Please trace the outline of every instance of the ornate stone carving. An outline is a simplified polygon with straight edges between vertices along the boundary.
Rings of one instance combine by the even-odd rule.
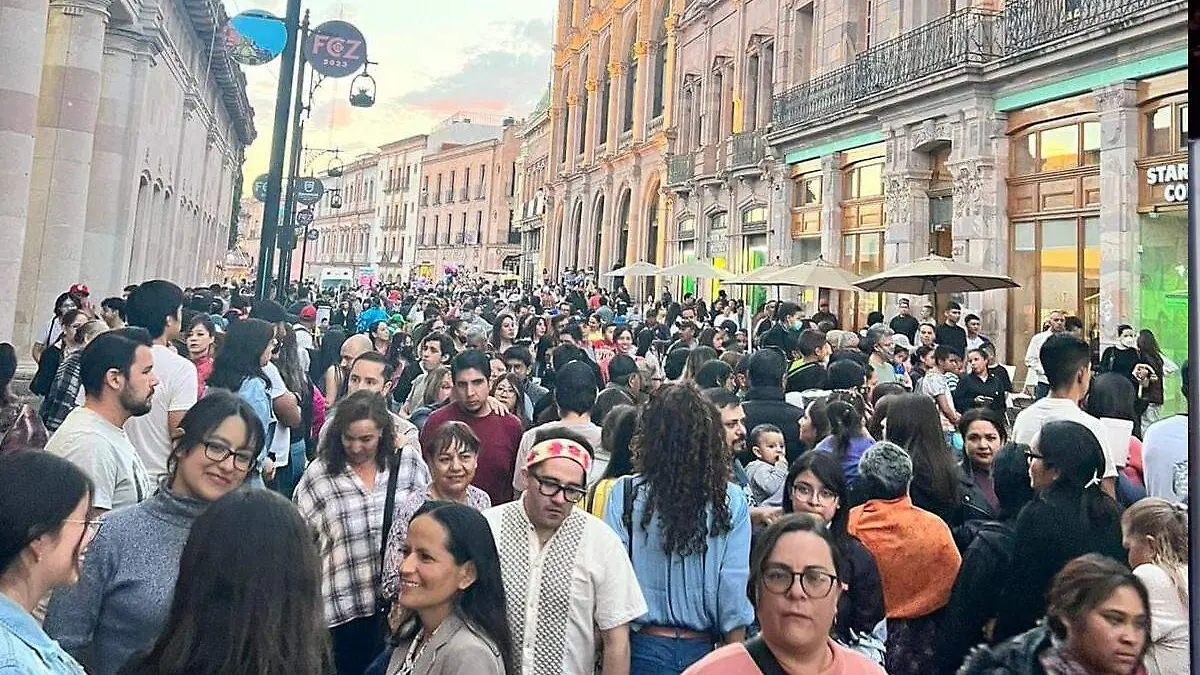
[[[598,80],[593,77],[589,77],[585,82],[584,86],[586,91],[590,93],[594,93],[598,88]]]
[[[954,216],[959,217],[974,216],[979,214],[982,201],[982,190],[983,184],[979,162],[975,161],[968,161],[949,167],[954,179],[953,196]]]
[[[930,119],[924,121],[919,124],[914,126],[909,133],[910,145],[910,149],[915,150],[921,149],[926,145],[937,139],[934,120]]]
[[[648,41],[642,40],[634,43],[633,48],[634,55],[640,58],[648,54],[650,45]]]
[[[1137,92],[1136,83],[1124,81],[1093,90],[1097,106],[1101,112],[1113,111],[1136,106],[1136,98]]]
[[[893,175],[885,178],[884,189],[884,202],[885,224],[888,230],[908,224],[912,216],[912,188],[907,178],[902,175]]]
[[[616,79],[620,77],[624,70],[624,63],[614,61],[609,63],[607,67],[607,72],[611,78]]]
[[[952,140],[952,126],[950,122],[944,120],[937,123],[935,129],[935,138],[942,140]]]
[[[573,93],[567,96],[566,101],[567,105],[573,107],[579,104],[579,94]]]

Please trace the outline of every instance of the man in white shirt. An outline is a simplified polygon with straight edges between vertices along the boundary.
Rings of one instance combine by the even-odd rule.
[[[1087,343],[1068,334],[1063,333],[1050,336],[1044,343],[1039,353],[1040,362],[1045,364],[1050,391],[1047,396],[1036,401],[1017,416],[1011,436],[1013,442],[1030,445],[1035,443],[1044,425],[1052,421],[1067,421],[1076,422],[1091,430],[1105,453],[1105,470],[1100,484],[1107,493],[1115,497],[1115,483],[1118,464],[1123,464],[1126,448],[1111,447],[1105,428],[1099,419],[1088,414],[1079,407],[1079,403],[1086,397],[1091,379],[1090,348]]]
[[[177,429],[183,417],[196,401],[198,394],[198,378],[195,366],[190,360],[182,356],[171,346],[182,330],[182,308],[184,297],[182,290],[176,284],[163,280],[153,280],[142,283],[130,293],[126,308],[129,325],[146,329],[151,334],[154,371],[159,383],[149,413],[143,416],[130,418],[125,429],[154,483],[167,474],[167,461],[172,449],[172,430]]]
[[[1061,310],[1052,310],[1049,316],[1049,329],[1034,335],[1030,340],[1025,358],[1025,365],[1036,375],[1035,398],[1039,399],[1045,397],[1049,392],[1051,387],[1046,374],[1044,363],[1040,357],[1040,351],[1043,345],[1050,336],[1064,332],[1065,328],[1065,313]]]
[[[518,672],[524,675],[591,675],[595,672],[597,628],[603,643],[603,674],[628,675],[630,666],[629,623],[648,611],[636,575],[619,537],[605,522],[574,506],[586,495],[586,479],[592,460],[584,447],[562,430],[556,430],[562,437],[545,440],[532,448],[525,459],[528,469],[522,498],[485,511],[498,549]]]
[[[526,467],[524,463],[526,457],[539,438],[545,438],[549,430],[566,429],[579,435],[588,442],[593,459],[587,478],[588,487],[594,484],[604,472],[609,460],[608,454],[601,449],[601,428],[591,421],[591,411],[598,394],[597,387],[592,370],[584,363],[572,362],[567,364],[556,374],[554,398],[559,414],[559,420],[530,429],[523,434],[519,445],[514,473],[513,485],[516,495],[526,488]]]
[[[1177,415],[1157,421],[1146,431],[1143,443],[1142,457],[1145,482],[1148,496],[1159,497],[1184,504],[1189,497],[1188,482],[1189,458],[1188,454],[1189,440],[1188,418],[1190,413],[1190,364],[1186,360],[1181,367],[1183,397],[1188,401],[1189,413]]]
[[[91,477],[95,486],[93,505],[96,509],[108,511],[136,504],[153,494],[153,486],[139,456],[123,428],[127,421],[150,413],[158,379],[154,372],[154,360],[151,348],[118,331],[99,335],[83,350],[80,369],[81,384],[85,394],[85,403],[71,412],[47,444],[45,450],[71,461]]]

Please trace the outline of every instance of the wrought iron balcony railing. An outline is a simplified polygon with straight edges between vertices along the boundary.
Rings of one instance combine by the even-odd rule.
[[[681,184],[693,178],[695,174],[695,159],[692,153],[688,152],[686,153],[672,156],[668,158],[668,184],[675,185]]]
[[[1008,0],[1003,8],[1004,23],[1003,50],[1006,55],[1032,49],[1045,43],[1073,33],[1102,26],[1125,19],[1144,9],[1164,4],[1161,0]]]
[[[728,166],[731,170],[746,167],[757,166],[764,156],[765,146],[762,134],[758,131],[749,131],[733,134],[732,139]]]
[[[993,11],[965,8],[909,31],[894,39],[883,42],[859,55],[856,59],[858,97],[867,96],[958,66],[982,64],[1002,56],[999,44],[999,15]]]

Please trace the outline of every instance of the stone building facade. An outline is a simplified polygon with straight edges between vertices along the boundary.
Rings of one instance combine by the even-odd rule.
[[[549,102],[550,92],[548,88],[546,93],[526,122],[517,133],[520,146],[515,166],[517,205],[513,227],[521,233],[521,256],[518,273],[524,284],[531,285],[540,281],[542,266],[542,241],[545,228],[545,217],[549,200],[550,175],[549,170],[550,134]]]
[[[542,245],[542,265],[554,279],[567,270],[591,270],[598,274],[640,260],[661,263],[668,206],[664,185],[664,160],[671,123],[672,74],[676,34],[671,21],[671,0],[560,0],[556,29],[550,104],[551,146],[549,157],[552,200]]]
[[[379,158],[379,184],[382,192],[380,238],[377,248],[379,278],[384,281],[401,281],[408,278],[415,260],[416,244],[416,224],[420,187],[421,162],[428,136],[421,134],[381,146]]]
[[[6,158],[0,174],[0,284],[11,290],[0,299],[0,338],[24,346],[37,339],[50,316],[55,297],[76,282],[85,281],[95,296],[118,295],[125,284],[162,276],[185,285],[218,281],[238,195],[244,147],[256,138],[241,70],[219,50],[211,50],[225,15],[222,5],[202,0],[76,0],[66,1],[0,0],[0,41],[17,56],[0,67],[0,156]]]
[[[1053,308],[1080,316],[1098,348],[1114,342],[1118,323],[1152,327],[1162,336],[1164,318],[1151,320],[1138,310],[1139,215],[1155,213],[1164,238],[1178,240],[1184,229],[1180,217],[1174,230],[1165,225],[1180,208],[1143,189],[1150,166],[1184,161],[1180,112],[1187,106],[1184,3],[1145,0],[1057,2],[1018,0],[958,8],[928,7],[922,15],[873,11],[870,2],[781,4],[769,155],[782,190],[772,192],[770,219],[782,261],[795,263],[821,256],[865,276],[935,252],[987,270],[1011,275],[1022,287],[1008,292],[971,293],[955,298],[982,317],[983,331],[999,345],[1001,361],[1019,364],[1018,384],[1023,383],[1025,346]],[[835,292],[831,299],[843,321],[861,326],[872,309],[893,315],[895,296]],[[1180,248],[1174,264],[1187,262]]]
[[[314,220],[312,227],[319,232],[317,241],[307,249],[304,278],[310,278],[327,287],[358,282],[362,277],[375,277],[378,270],[376,265],[381,228],[378,206],[383,203],[379,169],[379,153],[368,153],[343,166],[340,176],[329,176],[327,172],[317,175],[327,187],[321,200],[313,206]]]

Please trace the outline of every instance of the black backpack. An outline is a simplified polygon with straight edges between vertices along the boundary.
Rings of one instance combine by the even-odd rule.
[[[34,377],[30,384],[30,391],[36,395],[45,396],[50,390],[62,360],[62,349],[56,345],[52,345],[45,348],[38,362],[38,368]]]

